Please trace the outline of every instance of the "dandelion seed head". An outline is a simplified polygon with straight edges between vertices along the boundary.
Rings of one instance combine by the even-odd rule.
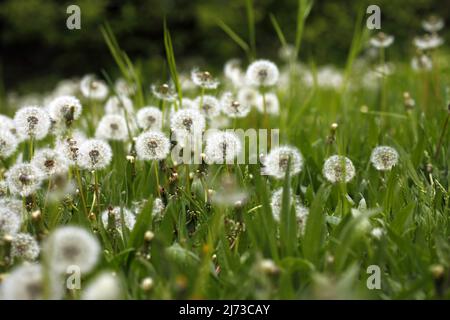
[[[82,300],[117,300],[121,298],[122,294],[122,289],[118,277],[109,272],[102,272],[101,274],[95,277],[95,279],[90,282],[84,290],[81,296]]]
[[[12,235],[16,234],[19,230],[21,225],[21,220],[18,215],[8,208],[4,207],[0,207],[0,235],[4,236],[5,235]]]
[[[263,113],[265,109],[267,114],[278,115],[279,113],[279,101],[277,95],[273,93],[266,93],[264,98],[262,95],[258,95],[256,106],[258,110],[259,111]],[[264,102],[265,104],[265,108],[264,107]]]
[[[14,120],[17,132],[22,138],[22,139],[33,138],[37,140],[42,140],[48,134],[51,124],[50,118],[47,112],[43,109],[37,106],[27,106],[29,107],[24,107],[18,110],[15,115]]]
[[[428,35],[430,34],[425,34],[425,35],[413,38],[413,43],[416,48],[422,51],[432,50],[433,49],[437,48],[443,44],[444,42],[443,38],[442,38],[436,34]]]
[[[79,149],[81,145],[86,139],[86,137],[82,131],[77,130],[73,132],[71,138],[62,138],[57,140],[55,149],[65,158],[67,162],[71,165],[77,164],[78,155],[79,153]]]
[[[239,90],[237,95],[237,99],[241,104],[246,105],[252,107],[252,106],[256,106],[259,95],[259,93],[254,89],[250,87],[244,87]]]
[[[9,189],[12,194],[17,194],[21,196],[27,196],[32,194],[39,188],[44,177],[44,173],[38,168],[35,165],[27,163],[18,163],[13,166],[6,172],[6,176],[8,184]]]
[[[250,111],[251,105],[245,104],[242,102],[230,92],[225,92],[222,96],[220,102],[221,102],[221,106],[222,112],[226,115],[231,118],[242,118],[246,116],[247,116]]]
[[[59,281],[53,277],[50,277],[49,281],[50,285],[46,293],[44,281],[45,283],[44,271],[40,264],[23,264],[23,265],[16,267],[5,279],[2,283],[0,293],[1,298],[7,300],[40,300],[47,298],[52,300],[61,299],[63,296],[63,289]]]
[[[134,226],[136,221],[135,217],[129,209],[118,207],[112,207],[104,211],[101,216],[103,225],[106,227],[109,227],[109,219],[111,214],[113,219],[114,225],[112,226],[120,232],[122,232],[122,213],[123,215],[123,224],[130,230],[132,230]]]
[[[241,61],[238,59],[232,59],[228,61],[227,61],[224,66],[224,76],[231,81],[232,84],[236,87],[241,87],[245,82],[245,75],[241,68]]]
[[[279,77],[279,71],[277,66],[273,62],[266,60],[257,60],[249,65],[246,72],[246,81],[248,85],[253,86],[271,86],[275,85],[278,81]]]
[[[442,18],[435,15],[430,15],[426,20],[422,21],[422,26],[424,30],[431,33],[435,33],[443,29],[445,24],[443,19]]]
[[[153,202],[152,213],[153,216],[156,217],[161,217],[165,209],[165,207],[164,203],[161,198],[155,198]]]
[[[115,91],[120,95],[126,96],[130,96],[134,94],[136,91],[136,86],[132,84],[129,84],[125,79],[121,78],[120,78],[116,80],[115,85]]]
[[[101,101],[105,99],[108,95],[109,91],[108,87],[104,81],[98,79],[93,75],[86,75],[81,79],[80,86],[80,91],[84,97],[89,99]]]
[[[123,116],[115,114],[108,114],[103,116],[98,125],[96,131],[95,136],[99,139],[119,141],[124,141],[128,139],[128,130],[125,118]]]
[[[107,114],[118,115],[124,115],[126,110],[127,114],[133,114],[134,112],[134,108],[132,100],[128,97],[124,95],[120,95],[118,96],[113,96],[109,98],[108,99],[105,104],[105,113]]]
[[[333,89],[335,90],[341,87],[343,82],[343,76],[341,72],[335,68],[330,66],[324,66],[319,69],[317,75],[317,82],[318,86],[323,88],[326,89]]]
[[[11,248],[11,256],[14,258],[18,258],[27,261],[32,261],[36,260],[40,252],[40,248],[37,242],[33,236],[27,233],[16,233],[13,237]]]
[[[90,139],[83,142],[80,147],[78,155],[78,163],[81,168],[89,170],[98,170],[103,169],[109,165],[111,161],[112,157],[112,152],[111,148],[108,143],[102,140],[94,139]]]
[[[398,153],[394,148],[387,146],[379,146],[373,149],[370,159],[372,164],[377,170],[382,171],[388,171],[392,169],[398,162],[398,157],[399,159]]]
[[[202,97],[197,97],[193,102],[195,106],[204,116],[208,118],[212,118],[219,115],[220,111],[220,103],[216,97],[209,95],[204,95],[202,99]]]
[[[370,39],[370,43],[373,47],[378,48],[386,48],[393,44],[394,40],[394,37],[383,32],[380,32],[371,38]]]
[[[290,161],[290,176],[298,174],[301,170],[303,166],[303,158],[301,154],[297,148],[290,146],[281,146],[272,149],[264,158],[264,173],[268,175],[272,176],[278,179],[284,179],[288,167],[289,159]]]
[[[219,86],[219,81],[212,76],[210,72],[206,71],[199,71],[201,70],[194,68],[191,72],[191,79],[196,86],[206,89],[215,89]]]
[[[203,115],[198,110],[194,109],[181,109],[173,114],[171,118],[171,128],[177,135],[182,136],[196,134],[202,133],[205,128],[205,119]]]
[[[377,227],[378,228],[373,228],[371,231],[371,236],[377,239],[381,239],[381,238],[384,234],[385,232],[383,228]]]
[[[162,100],[169,102],[171,102],[175,101],[177,95],[173,84],[172,83],[168,84],[164,83],[165,84],[157,85],[152,85],[151,88],[153,94],[157,99]]]
[[[430,57],[424,54],[422,54],[415,56],[411,61],[411,66],[414,71],[428,71],[432,70],[433,66],[432,61]]]
[[[161,130],[162,126],[162,112],[156,107],[152,106],[148,106],[140,109],[137,114],[137,121],[138,125],[141,129],[148,130],[157,130],[157,131]]]
[[[54,149],[46,148],[42,148],[37,151],[32,159],[31,164],[38,168],[40,170],[48,177],[52,176],[56,174],[62,174],[68,172],[68,163],[65,157],[61,153]]]
[[[52,100],[48,106],[48,111],[51,119],[56,122],[69,123],[73,121],[78,119],[81,115],[82,111],[82,106],[80,102],[76,97],[72,96],[61,96]]]
[[[18,142],[18,141],[14,135],[8,130],[6,130],[0,129],[0,158],[6,159],[7,158],[11,156],[17,150]]]
[[[327,180],[332,183],[343,182],[348,182],[352,180],[355,175],[355,169],[351,160],[344,156],[334,155],[326,160],[323,167],[323,174]]]
[[[302,205],[298,196],[293,196],[291,193],[289,196],[289,202],[288,204],[290,208],[293,204],[295,210],[297,222],[300,229],[302,231],[306,223],[306,219],[309,213],[309,209]],[[279,188],[273,192],[271,199],[271,203],[272,213],[276,221],[279,222],[281,218],[281,214],[283,197],[283,188]]]
[[[64,226],[54,230],[45,242],[43,246],[43,251],[48,261],[51,269],[59,273],[65,273],[68,267],[74,265],[78,266],[83,274],[90,272],[94,268],[98,261],[101,249],[99,242],[96,237],[86,230],[82,228],[73,226]]]
[[[139,135],[136,141],[135,145],[137,154],[140,160],[162,160],[166,158],[170,151],[170,142],[168,138],[162,133],[157,131],[148,131]]]
[[[206,162],[210,164],[216,163],[219,164],[231,164],[241,151],[241,143],[238,137],[235,133],[229,132],[220,132],[215,132],[209,135],[206,140],[205,155],[206,153]]]

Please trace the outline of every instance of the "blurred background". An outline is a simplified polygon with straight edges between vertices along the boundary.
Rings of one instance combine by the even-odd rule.
[[[81,76],[87,73],[101,74],[102,68],[113,74],[116,68],[100,31],[100,26],[107,21],[115,34],[121,47],[125,50],[133,61],[137,61],[147,78],[160,78],[164,59],[163,30],[163,17],[167,17],[178,65],[187,68],[197,65],[220,70],[224,62],[234,57],[246,58],[242,50],[217,25],[217,17],[222,20],[244,39],[248,40],[248,33],[245,0],[136,0],[132,1],[112,0],[82,0],[78,1],[44,0],[2,0],[0,4],[0,65],[1,85],[5,91],[25,92],[31,90],[46,90],[53,87],[57,81],[67,77]],[[357,13],[363,11],[371,4],[380,5],[382,12],[382,31],[395,35],[395,45],[388,50],[392,59],[414,51],[411,42],[413,37],[424,33],[421,27],[421,20],[431,14],[440,14],[449,24],[450,18],[450,0],[358,0],[354,1],[334,0],[316,0],[306,23],[300,56],[301,60],[322,64],[344,64],[351,41]],[[276,59],[280,43],[270,20],[270,12],[276,17],[288,41],[293,42],[296,25],[297,0],[258,0],[254,2],[255,12],[257,57]],[[66,29],[67,7],[70,3],[81,7],[81,30],[70,30]],[[442,34],[448,44],[449,36],[448,31]]]

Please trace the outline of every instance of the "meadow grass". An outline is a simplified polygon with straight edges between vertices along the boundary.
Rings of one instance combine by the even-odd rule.
[[[301,47],[301,36],[310,7],[307,1],[300,1],[294,60],[286,64],[290,81],[277,89],[280,105],[280,115],[268,117],[268,127],[280,129],[281,143],[298,147],[304,158],[303,170],[298,174],[278,180],[261,174],[261,165],[176,165],[169,159],[155,162],[135,160],[132,133],[126,142],[109,142],[114,153],[110,166],[93,174],[73,167],[68,174],[78,178],[78,195],[56,203],[46,201],[49,180],[36,192],[32,211],[41,210],[42,219],[30,218],[23,229],[42,240],[59,225],[76,224],[93,231],[101,242],[102,258],[96,270],[113,270],[122,281],[126,299],[298,299],[323,298],[422,299],[448,298],[450,249],[449,240],[449,146],[447,126],[449,115],[449,63],[444,51],[435,53],[433,71],[417,73],[410,68],[409,59],[395,62],[395,71],[374,88],[361,87],[365,69],[354,65],[368,36],[359,18],[344,71],[344,80],[339,88],[322,88],[316,81],[307,87],[295,71],[296,58]],[[110,28],[106,25],[102,31],[123,78],[137,89],[133,99],[135,108],[157,103],[144,86],[145,73],[135,66],[116,41]],[[133,230],[122,227],[122,235],[100,222],[99,213],[111,206],[131,207],[148,199],[140,210]],[[331,184],[323,177],[322,168],[324,161],[333,154],[344,155],[351,159],[356,169],[356,176],[348,183]],[[246,1],[249,30],[249,45],[221,20],[217,23],[245,52],[249,60],[260,56],[255,47],[256,38],[251,1]],[[171,36],[165,23],[164,44],[169,72],[180,102],[186,96],[191,98],[201,94],[200,90],[182,92]],[[391,171],[379,172],[370,163],[371,152],[377,145],[390,145],[399,152],[399,163]],[[222,192],[245,191],[247,199],[237,205],[222,206],[211,201],[209,188],[221,192],[224,176],[234,178],[233,188]],[[95,115],[96,102],[85,99],[82,119],[75,124],[90,136],[94,134],[99,115]],[[299,232],[294,211],[289,205],[289,192],[295,193],[309,210],[304,232]],[[236,128],[261,128],[264,116],[253,109],[250,114],[234,123]],[[280,222],[274,219],[271,210],[271,192],[280,187],[284,189]],[[381,289],[367,289],[367,266],[378,265],[381,271]],[[166,208],[162,217],[152,214],[153,200],[158,197],[164,200]],[[287,41],[274,15],[271,19],[282,44]],[[409,92],[416,103],[411,109],[405,106],[404,92]],[[3,160],[2,175],[16,160],[16,156]],[[55,142],[51,137],[35,143],[35,149]],[[151,289],[142,288],[142,280],[149,277],[155,282]],[[27,143],[21,143],[23,160],[30,157]],[[7,274],[13,266],[3,260],[0,271]],[[373,236],[373,228],[381,228],[382,236]],[[114,94],[112,80],[103,72]],[[127,121],[136,115],[125,112]],[[14,111],[8,108],[4,112],[11,115]],[[310,68],[315,71],[316,66],[311,61]],[[211,91],[217,96],[220,89]],[[87,282],[92,274],[84,278]]]

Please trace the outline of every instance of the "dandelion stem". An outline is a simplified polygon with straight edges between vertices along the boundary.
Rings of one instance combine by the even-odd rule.
[[[157,193],[159,197],[161,196],[160,191],[159,175],[158,170],[157,164],[157,160],[154,160],[153,163],[154,168],[155,172],[156,186]]]
[[[75,173],[78,186],[80,197],[82,202],[83,210],[84,211],[86,216],[88,216],[87,208],[82,185],[80,174],[78,167],[75,168]]]

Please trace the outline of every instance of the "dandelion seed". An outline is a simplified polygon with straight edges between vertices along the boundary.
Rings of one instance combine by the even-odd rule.
[[[198,110],[206,117],[208,118],[212,118],[220,114],[220,102],[213,96],[209,95],[205,95],[202,97],[197,97],[194,101],[193,103]]]
[[[432,70],[433,64],[432,65],[432,60],[428,56],[424,54],[420,54],[420,55],[413,57],[413,58],[411,62],[411,66],[414,71],[428,71]]]
[[[138,136],[136,142],[136,150],[138,157],[142,160],[162,160],[166,158],[170,151],[170,141],[163,133],[155,131],[147,131]]]
[[[160,85],[152,85],[151,88],[153,94],[157,99],[166,101],[171,102],[175,101],[177,95],[173,84],[164,84]]]
[[[122,294],[122,289],[118,277],[108,272],[104,272],[99,275],[95,277],[95,279],[91,281],[83,292],[81,298],[84,300],[117,300],[121,298]]]
[[[258,96],[256,106],[258,110],[259,111],[263,113],[266,112],[269,114],[276,115],[280,114],[279,113],[279,101],[277,95],[273,93],[266,93],[264,97],[261,95]],[[264,106],[265,103],[265,108]]]
[[[6,159],[7,158],[14,154],[15,151],[17,150],[18,142],[16,138],[10,131],[4,130],[0,130],[0,158]]]
[[[398,155],[397,151],[393,148],[388,146],[379,146],[373,149],[370,160],[375,168],[380,171],[388,171],[392,169],[398,162]]]
[[[71,138],[65,138],[59,139],[56,143],[56,148],[57,152],[61,154],[66,160],[68,164],[73,165],[77,164],[78,155],[79,153],[79,149],[81,145],[86,139],[86,137],[83,132],[77,130],[73,132]]]
[[[32,160],[31,163],[33,165],[43,172],[48,178],[56,174],[62,174],[68,172],[68,164],[64,156],[56,150],[48,148],[44,148],[37,151]]]
[[[13,235],[20,231],[19,230],[21,226],[21,220],[18,215],[8,208],[2,207],[0,207],[0,235],[4,236],[5,235]]]
[[[443,29],[444,25],[445,25],[444,20],[440,17],[433,15],[432,15],[422,22],[422,26],[426,32],[435,33]]]
[[[141,129],[148,130],[161,130],[162,126],[162,113],[158,108],[153,106],[148,106],[150,107],[145,107],[140,109],[137,114],[137,121],[138,125]]]
[[[112,152],[111,148],[108,143],[107,143],[102,140],[93,139],[89,139],[82,143],[79,150],[78,157],[78,163],[81,168],[89,170],[98,170],[103,169],[109,165],[111,161],[112,157]]]
[[[1,298],[7,300],[41,300],[46,298],[53,300],[61,299],[63,296],[63,289],[60,281],[52,277],[46,281],[44,274],[44,271],[40,264],[24,264],[15,268],[4,280],[1,287]],[[46,286],[46,282],[51,284],[50,286]]]
[[[94,268],[98,261],[101,249],[99,242],[93,235],[83,228],[72,226],[63,226],[53,231],[53,232],[45,242],[43,246],[43,251],[52,269],[59,273],[65,273],[68,267],[74,265],[79,267],[83,275],[89,272]]]
[[[239,90],[237,95],[237,99],[241,104],[249,106],[249,107],[256,106],[259,95],[259,93],[254,89],[250,87],[244,87]]]
[[[39,188],[44,177],[44,173],[40,169],[33,165],[28,163],[20,163],[13,166],[6,172],[6,176],[8,184],[9,189],[12,194],[17,194],[21,196],[27,196],[32,194]]]
[[[306,224],[306,220],[310,210],[302,205],[298,196],[294,196],[293,197],[291,193],[288,198],[290,199],[288,204],[289,208],[293,205],[295,210],[296,215],[296,219],[301,233],[304,233],[304,228]],[[272,213],[276,221],[279,222],[281,218],[281,214],[283,197],[283,188],[280,188],[273,192],[271,199],[271,203]]]
[[[105,107],[105,114],[120,115],[124,115],[125,111],[129,114],[133,114],[134,112],[134,108],[132,100],[126,96],[120,95],[122,96],[113,96],[109,98],[106,102]]]
[[[122,116],[115,114],[106,114],[100,121],[97,127],[95,136],[99,139],[119,141],[124,141],[128,139],[128,130],[125,118]]]
[[[195,109],[181,109],[173,114],[171,118],[171,130],[181,137],[188,135],[189,136],[193,134],[198,134],[202,132],[205,128],[205,119],[203,115],[199,111]]]
[[[81,115],[82,110],[82,106],[79,100],[72,96],[61,96],[56,98],[51,101],[48,107],[48,111],[51,119],[58,123],[62,123],[69,124],[73,121],[78,119]]]
[[[111,226],[117,229],[121,234],[122,230],[122,214],[123,216],[123,224],[130,230],[132,230],[135,224],[136,220],[135,216],[131,212],[131,211],[125,208],[117,207],[112,207],[103,212],[101,216],[103,225],[106,227],[111,227],[109,224],[110,215],[112,215],[112,220],[115,225]]]
[[[191,79],[196,86],[206,89],[215,89],[219,86],[219,81],[212,76],[208,71],[200,71],[197,69],[193,69],[191,73]]]
[[[268,175],[272,176],[278,179],[283,179],[286,173],[289,161],[290,161],[290,176],[296,175],[301,171],[303,164],[303,158],[300,152],[295,147],[287,146],[281,146],[273,149],[267,155],[264,160],[264,173]]]
[[[352,180],[355,175],[355,169],[351,160],[344,156],[334,155],[326,160],[323,167],[323,174],[327,180],[332,183],[343,182],[348,182]]]
[[[251,106],[246,104],[242,103],[230,92],[225,92],[222,96],[220,101],[221,103],[222,112],[226,115],[231,118],[242,118],[246,116],[247,116],[250,111]]]
[[[109,90],[105,82],[101,80],[96,79],[94,75],[87,75],[82,78],[80,85],[80,90],[83,96],[86,98],[99,101],[104,100],[108,96]]]
[[[279,71],[277,66],[273,62],[266,60],[258,60],[249,65],[246,72],[246,81],[248,85],[253,86],[261,87],[262,86],[271,86],[275,85],[278,81],[279,77]]]
[[[386,48],[393,44],[394,40],[394,37],[390,35],[388,35],[382,32],[378,32],[374,37],[370,38],[370,43],[373,47],[378,48]]]
[[[22,259],[26,261],[32,261],[36,260],[39,255],[40,251],[39,245],[33,236],[27,233],[19,233],[14,235],[11,248],[11,257],[16,258]]]
[[[39,107],[35,106],[31,106],[27,107],[24,107],[18,110],[15,115],[14,120],[17,132],[23,139],[29,138],[33,138],[37,140],[42,140],[48,133],[51,125],[50,118],[47,112],[43,109]]]
[[[206,142],[205,152],[206,156],[206,162],[210,164],[216,163],[217,164],[232,164],[237,156],[241,150],[241,143],[237,135],[231,132],[214,132],[207,137]]]

